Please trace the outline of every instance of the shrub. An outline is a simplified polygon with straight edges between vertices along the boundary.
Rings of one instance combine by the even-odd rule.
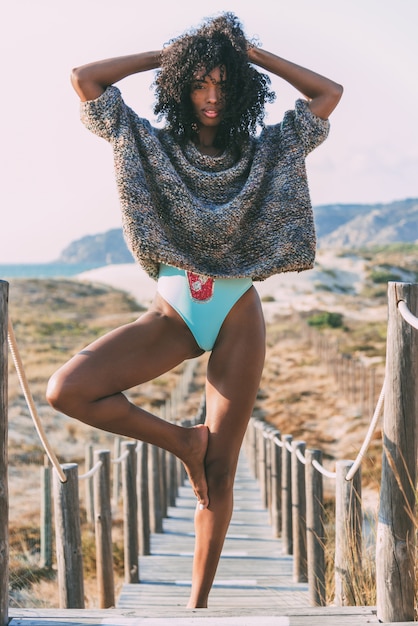
[[[316,314],[312,316],[307,319],[307,323],[311,326],[319,328],[341,328],[343,325],[343,315],[339,313],[333,312],[322,312]]]

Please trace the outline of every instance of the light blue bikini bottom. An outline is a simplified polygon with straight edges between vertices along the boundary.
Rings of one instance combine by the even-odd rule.
[[[212,350],[224,320],[234,305],[240,298],[252,285],[252,278],[215,279],[213,285],[213,293],[207,300],[197,300],[193,298],[186,271],[172,266],[161,264],[158,278],[157,291],[165,301],[173,307],[186,323],[200,348],[206,351]]]

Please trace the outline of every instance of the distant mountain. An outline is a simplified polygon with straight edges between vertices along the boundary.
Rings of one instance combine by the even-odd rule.
[[[62,252],[58,260],[61,263],[82,263],[100,266],[100,265],[129,263],[133,262],[133,258],[127,247],[123,236],[122,229],[113,229],[106,232],[94,235],[85,236],[69,244]]]
[[[353,248],[402,242],[418,243],[418,198],[396,201],[386,204],[342,204],[322,205],[314,207],[315,221],[319,246],[323,249],[336,248]],[[133,262],[133,258],[126,245],[121,229],[113,229],[104,233],[86,236],[69,244],[57,260],[62,263],[81,263],[101,265]]]
[[[385,204],[353,205],[328,205],[319,206],[314,209],[318,240],[321,248],[348,248],[387,244],[398,242],[418,243],[418,199],[408,199]]]

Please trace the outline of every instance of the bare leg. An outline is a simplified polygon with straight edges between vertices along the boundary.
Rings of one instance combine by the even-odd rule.
[[[206,426],[184,428],[165,421],[132,404],[122,392],[137,385],[154,378],[171,369],[186,359],[195,357],[202,353],[186,325],[170,306],[158,296],[153,309],[133,323],[114,330],[93,343],[74,357],[54,374],[48,385],[47,397],[52,406],[66,414],[98,428],[148,442],[170,451],[183,461],[196,494],[202,505],[207,507],[208,499],[204,463],[208,442],[208,430]]]
[[[260,302],[256,291],[253,287],[241,298],[231,311],[224,323],[208,364],[207,387],[207,418],[206,423],[210,431],[208,448],[205,465],[210,498],[209,507],[202,511],[197,508],[195,516],[196,541],[193,565],[192,587],[188,608],[205,608],[216,571],[232,512],[233,502],[233,486],[239,452],[248,422],[252,412],[261,376],[265,354],[265,327]]]

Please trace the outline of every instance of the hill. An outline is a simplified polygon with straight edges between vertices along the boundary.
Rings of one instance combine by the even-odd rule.
[[[386,204],[364,205],[326,205],[315,207],[315,219],[319,244],[324,248],[352,249],[361,246],[372,246],[403,242],[414,243],[418,241],[418,199],[407,199]]]
[[[314,207],[314,211],[319,247],[326,249],[346,249],[403,242],[412,243],[418,242],[418,198],[396,201],[386,204],[341,204],[321,205]],[[121,229],[113,229],[103,233],[86,236],[71,243],[63,251],[58,260],[61,263],[87,263],[98,266],[111,264],[130,263],[134,261],[125,243]]]
[[[98,266],[104,265],[129,263],[133,262],[133,258],[127,247],[123,236],[122,229],[114,229],[94,235],[88,235],[72,242],[63,250],[58,260],[59,263],[79,264],[78,263],[90,264]]]

